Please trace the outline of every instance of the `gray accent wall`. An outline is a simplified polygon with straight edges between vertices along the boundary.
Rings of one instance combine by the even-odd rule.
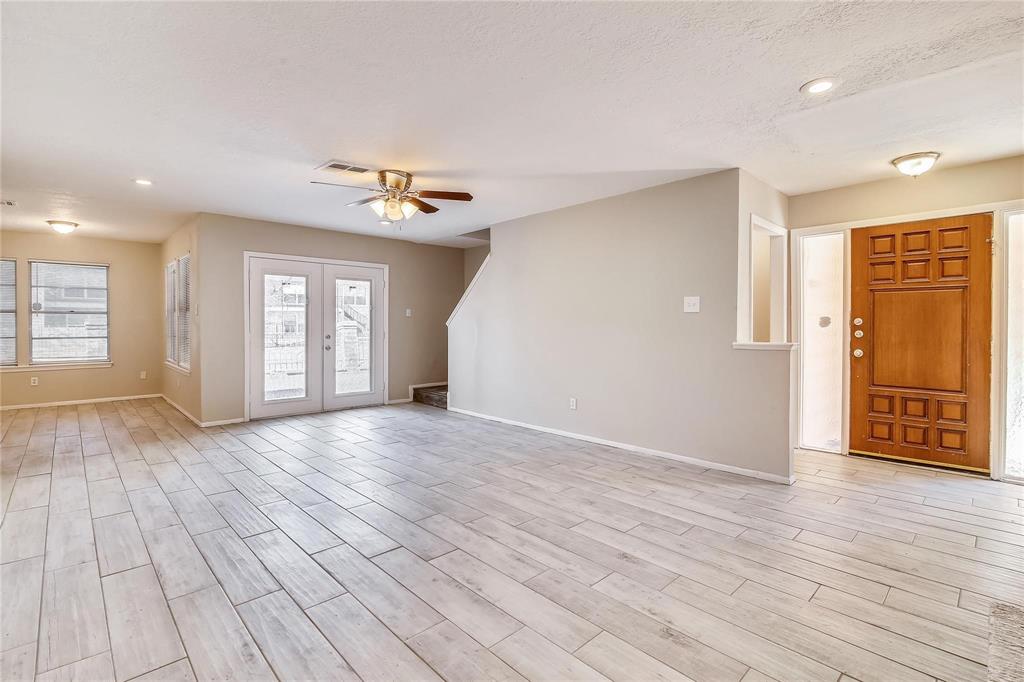
[[[491,226],[491,260],[449,327],[449,405],[469,412],[702,460],[785,479],[791,476],[790,393],[793,354],[788,350],[736,350],[738,240],[752,213],[785,226],[787,197],[740,170],[732,169]],[[701,296],[701,313],[683,314],[683,296]],[[569,398],[577,398],[577,410],[569,409]]]

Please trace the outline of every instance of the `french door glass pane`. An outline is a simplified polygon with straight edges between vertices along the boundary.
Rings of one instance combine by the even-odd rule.
[[[802,356],[802,385],[800,446],[835,452],[841,448],[843,397],[844,330],[843,283],[844,234],[825,234],[804,237],[801,242],[802,250],[801,298],[802,302],[801,338]]]
[[[348,393],[372,391],[371,370],[371,282],[362,280],[336,279],[335,295],[336,319],[335,342],[335,391],[337,395]]]
[[[307,280],[305,276],[269,275],[264,275],[264,397],[267,401],[305,397],[307,393],[307,297]]]

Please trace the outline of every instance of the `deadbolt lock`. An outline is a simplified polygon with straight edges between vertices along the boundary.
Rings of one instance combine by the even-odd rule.
[[[863,357],[864,353],[865,352],[861,349],[857,349],[853,351],[853,356],[857,358]]]
[[[861,326],[863,323],[863,319],[859,317],[855,317],[857,318],[854,318],[853,323],[855,326]]]

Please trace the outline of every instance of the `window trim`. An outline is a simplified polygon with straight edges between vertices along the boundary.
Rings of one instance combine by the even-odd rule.
[[[12,262],[14,269],[14,308],[11,310],[0,309],[0,313],[13,313],[14,317],[14,362],[10,363],[0,363],[0,367],[5,368],[18,367],[18,352],[19,348],[18,337],[18,308],[17,304],[18,292],[18,267],[16,258],[11,258],[5,257],[0,259],[0,262]]]
[[[181,263],[184,258],[189,258],[189,271],[190,279],[192,270],[191,257],[191,252],[186,252],[167,263],[164,268],[164,282],[165,286],[164,307],[164,321],[165,325],[164,336],[165,349],[164,356],[164,365],[186,375],[191,375],[191,346],[193,327],[193,319],[191,299],[192,293],[191,282],[188,282],[190,304],[185,319],[189,332],[189,364],[182,364],[179,357],[168,357],[168,342],[174,341],[169,345],[173,350],[173,355],[177,356],[179,348],[178,344],[179,314],[179,293],[181,282]],[[173,312],[168,320],[168,309],[169,297],[173,299]],[[168,270],[172,273],[171,280],[172,290],[168,291]]]
[[[28,349],[29,361],[27,365],[6,366],[10,367],[27,367],[39,369],[46,367],[70,368],[106,366],[112,366],[113,354],[111,334],[110,275],[111,264],[107,263],[102,263],[48,259],[30,259],[26,259],[29,265],[27,294],[28,310]],[[33,280],[32,273],[34,264],[50,264],[89,267],[102,267],[106,272],[106,310],[102,313],[106,318],[106,331],[107,353],[105,358],[87,359],[71,359],[37,360],[33,357],[34,353],[33,316],[38,313],[32,309]],[[53,338],[81,338],[79,337],[49,337]],[[97,289],[100,287],[86,287],[90,289]],[[80,337],[84,338],[102,338],[100,337]],[[46,314],[44,310],[39,314]]]

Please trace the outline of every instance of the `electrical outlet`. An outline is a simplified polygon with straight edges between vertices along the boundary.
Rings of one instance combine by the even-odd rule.
[[[413,313],[412,309],[411,308],[407,308],[406,310],[405,308],[405,316],[408,317],[412,317]]]
[[[38,386],[39,384],[39,378],[34,376],[30,378],[30,386]]]
[[[569,409],[572,410],[576,410],[577,408],[577,399],[574,397],[570,397],[569,400]]]
[[[700,313],[700,296],[686,296],[683,300],[683,313]]]
[[[139,372],[139,378],[143,380],[147,379],[147,371],[144,370]]]

